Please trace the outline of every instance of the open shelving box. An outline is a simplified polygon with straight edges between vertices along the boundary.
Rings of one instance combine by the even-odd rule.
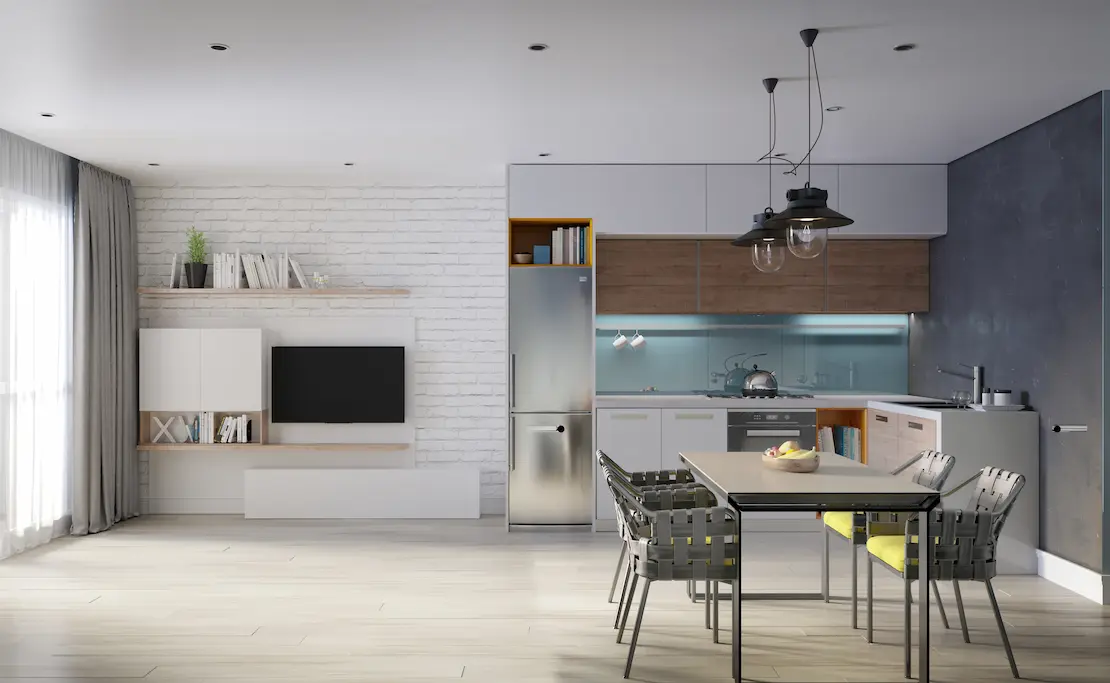
[[[581,218],[514,218],[509,220],[508,260],[510,267],[589,267],[593,265],[594,244],[593,239],[592,220]],[[532,254],[536,245],[552,245],[553,236],[558,227],[578,227],[585,228],[586,241],[585,262],[580,264],[517,264],[513,262],[513,254],[522,252]]]

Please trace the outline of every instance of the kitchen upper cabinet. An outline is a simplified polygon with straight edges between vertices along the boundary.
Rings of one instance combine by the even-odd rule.
[[[752,264],[750,248],[738,248],[725,241],[703,241],[700,245],[700,275],[699,279],[700,313],[721,314],[784,313],[816,313],[825,311],[825,258],[804,259],[788,256],[782,268],[775,273],[762,273]]]
[[[601,409],[596,411],[597,447],[627,471],[661,470],[661,409]],[[616,519],[614,502],[600,467],[598,467],[596,478],[597,519]]]
[[[702,165],[514,165],[509,168],[508,196],[510,218],[590,218],[596,234],[640,234],[659,235],[704,234],[706,221],[706,167]]]
[[[768,169],[766,164],[741,164],[737,165],[711,165],[707,167],[706,184],[706,213],[707,233],[714,235],[726,235],[737,236],[750,230],[753,216],[768,206]],[[774,163],[771,172],[771,207],[776,211],[783,211],[787,205],[786,194],[789,189],[804,187],[808,175],[805,167],[798,168],[797,175],[784,175],[783,171],[791,167],[782,163]],[[838,208],[838,166],[816,165],[812,169],[812,185],[829,192],[828,206]]]
[[[663,469],[678,469],[687,467],[679,458],[679,452],[727,452],[727,411],[723,409],[662,409],[661,445]]]
[[[841,165],[839,176],[839,211],[855,221],[852,225],[837,229],[832,237],[895,237],[924,239],[946,235],[947,229],[947,167],[943,165]]]
[[[692,314],[697,312],[697,242],[692,240],[653,240],[612,239],[596,241],[596,310],[598,314]]]
[[[923,240],[837,240],[828,242],[828,311],[840,313],[891,313],[924,312],[929,310],[929,243]]]

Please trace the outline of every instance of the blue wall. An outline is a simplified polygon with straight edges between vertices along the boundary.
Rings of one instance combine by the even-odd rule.
[[[906,393],[908,382],[908,317],[904,315],[689,316],[677,315],[644,316],[604,315],[597,317],[597,391],[602,392],[636,392],[651,386],[661,391],[687,392],[724,389],[723,374],[737,363],[744,362],[747,354],[766,353],[746,363],[775,371],[782,389],[819,393],[871,392]],[[619,329],[629,340],[638,331],[646,337],[648,343],[640,349],[614,349],[611,342]]]
[[[936,374],[937,365],[984,364],[987,386],[1024,392],[1024,400],[1041,414],[1041,548],[1091,569],[1103,570],[1103,293],[1103,95],[1099,93],[951,163],[948,170],[948,236],[931,241],[931,311],[911,320],[910,388],[913,393],[942,396],[971,382]],[[1053,434],[1052,424],[1088,424],[1086,434]]]

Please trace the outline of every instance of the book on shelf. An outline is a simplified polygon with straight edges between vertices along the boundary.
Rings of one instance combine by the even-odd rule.
[[[308,289],[308,284],[303,271],[298,261],[290,257],[290,265],[299,285],[300,289]]]
[[[177,269],[178,255],[175,253],[172,258],[169,286],[171,288],[178,288],[178,282],[176,277]]]

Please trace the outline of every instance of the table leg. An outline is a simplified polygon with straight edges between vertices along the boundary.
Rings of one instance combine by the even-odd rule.
[[[738,683],[742,680],[741,675],[741,577],[742,551],[740,530],[741,522],[741,513],[737,509],[737,558],[735,564],[735,576],[732,588],[732,657],[733,679]]]
[[[919,589],[919,683],[930,683],[930,631],[929,627],[930,611],[930,572],[934,549],[929,529],[930,511],[921,511],[919,515],[918,531],[919,563],[918,579]]]

